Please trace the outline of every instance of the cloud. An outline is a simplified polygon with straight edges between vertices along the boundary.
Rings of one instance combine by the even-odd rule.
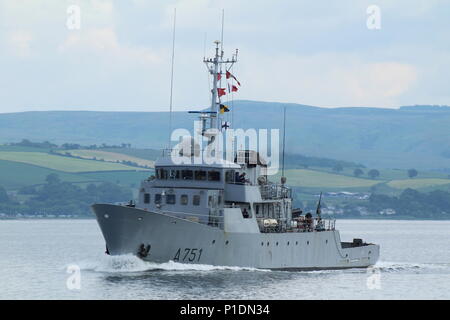
[[[397,107],[399,104],[398,98],[407,93],[413,86],[417,79],[417,71],[415,67],[404,63],[393,62],[368,63],[359,63],[349,66],[335,68],[330,72],[329,79],[326,83],[334,88],[332,91],[335,101],[341,101],[341,105],[348,106]],[[325,86],[323,92],[326,96],[329,92]]]
[[[112,58],[123,62],[128,61],[133,63],[152,64],[160,62],[161,60],[158,55],[147,48],[132,47],[120,44],[116,32],[111,28],[95,28],[93,29],[85,30],[78,32],[73,32],[68,35],[64,42],[60,45],[58,49],[61,54],[94,53],[104,58]]]
[[[20,58],[25,58],[31,56],[31,45],[33,38],[30,32],[24,31],[14,31],[9,34],[7,39],[9,50],[12,55],[16,55]]]
[[[246,84],[240,93],[247,98],[252,98],[256,96],[262,100],[285,102],[299,102],[312,105],[326,106],[369,106],[380,107],[397,106],[398,99],[412,88],[417,79],[417,71],[414,66],[404,63],[392,61],[373,62],[367,61],[358,55],[345,53],[330,53],[307,56],[288,55],[284,54],[267,56],[253,52],[246,53],[241,50],[241,60],[243,64],[239,69]]]
[[[239,62],[233,70],[243,84],[235,98],[289,102],[323,106],[368,106],[381,107],[420,103],[450,104],[447,76],[450,72],[450,44],[448,40],[450,21],[446,17],[450,4],[441,0],[419,1],[401,0],[395,1],[381,0],[377,2],[381,9],[382,19],[381,31],[371,31],[366,28],[366,7],[374,2],[368,0],[354,1],[347,0],[328,2],[259,0],[256,6],[254,1],[226,0],[134,0],[130,1],[110,0],[0,0],[0,84],[4,90],[0,91],[0,112],[38,109],[61,109],[76,108],[110,110],[165,110],[168,103],[173,7],[177,7],[177,31],[175,60],[174,110],[182,110],[205,107],[209,102],[209,86],[202,58],[214,52],[212,41],[220,38],[222,8],[225,8],[225,53],[227,57],[239,47]],[[81,13],[81,30],[69,30],[66,26],[68,5],[80,5]]]

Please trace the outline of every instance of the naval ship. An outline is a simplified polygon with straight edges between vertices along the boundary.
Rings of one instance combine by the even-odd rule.
[[[339,231],[335,228],[335,219],[322,219],[319,200],[317,209],[314,214],[293,208],[292,191],[286,183],[286,178],[282,177],[280,182],[270,182],[265,159],[255,150],[237,150],[233,161],[223,159],[211,163],[203,161],[201,152],[195,148],[185,148],[179,146],[163,152],[162,157],[155,162],[155,174],[141,183],[138,200],[124,204],[93,204],[92,208],[106,242],[106,253],[112,255],[133,254],[146,261],[161,263],[172,261],[181,263],[244,267],[261,269],[306,270],[364,268],[375,264],[379,257],[379,245],[368,243],[356,238],[351,242],[342,242]],[[216,128],[219,133],[223,126],[220,120],[223,114],[219,84],[225,74],[228,79],[230,67],[237,61],[237,50],[231,59],[224,60],[223,49],[219,49],[220,42],[216,41],[214,58],[203,58],[212,77],[211,104],[210,111],[199,111],[202,124],[201,133],[210,142],[214,141],[214,134],[206,135],[207,129]],[[193,161],[174,161],[174,155],[181,156]]]

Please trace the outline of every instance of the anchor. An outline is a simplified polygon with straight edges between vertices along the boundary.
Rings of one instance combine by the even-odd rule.
[[[138,251],[138,255],[140,258],[144,258],[147,257],[151,248],[151,246],[149,243],[146,247],[142,242]]]

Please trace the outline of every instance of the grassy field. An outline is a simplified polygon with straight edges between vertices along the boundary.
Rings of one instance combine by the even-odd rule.
[[[47,153],[51,150],[50,149],[44,148],[30,147],[20,146],[0,145],[0,152],[40,152]]]
[[[106,151],[112,152],[114,153],[118,153],[138,158],[143,159],[144,159],[153,161],[162,156],[162,150],[150,149],[125,148],[104,148],[101,150]]]
[[[45,183],[46,176],[53,173],[57,173],[61,180],[71,182],[79,182],[92,181],[96,180],[95,177],[86,176],[58,171],[23,163],[0,160],[0,186],[2,186],[9,190],[12,190],[31,185],[41,184]]]
[[[133,172],[129,171],[130,172],[107,172],[85,173],[81,174],[86,178],[100,181],[105,181],[114,183],[130,187],[139,187],[141,181],[149,177],[154,171],[137,171]]]
[[[415,179],[393,180],[387,183],[388,186],[399,189],[404,189],[408,188],[419,189],[439,186],[446,185],[450,184],[450,179],[427,178],[413,178]]]
[[[13,190],[25,186],[45,183],[46,176],[51,173],[57,173],[61,180],[81,184],[85,183],[106,181],[138,189],[141,180],[153,174],[153,170],[138,169],[134,167],[114,162],[117,161],[131,161],[143,165],[153,167],[154,163],[150,158],[155,157],[157,151],[148,149],[117,148],[97,150],[64,150],[58,151],[63,154],[67,152],[86,159],[80,159],[46,153],[50,150],[36,148],[0,145],[0,184],[9,190]],[[313,193],[320,191],[368,191],[373,185],[377,188],[376,192],[391,194],[398,194],[407,188],[411,188],[426,192],[438,189],[450,190],[450,180],[447,174],[430,171],[419,171],[419,175],[413,179],[407,178],[407,170],[393,169],[379,169],[381,175],[376,179],[370,179],[365,175],[357,178],[353,176],[353,168],[346,168],[338,174],[330,168],[320,168],[310,167],[306,169],[286,169],[287,184],[296,187],[302,188],[302,192]],[[281,173],[271,178],[272,181],[279,181]],[[94,158],[106,161],[89,160]],[[363,169],[364,173],[370,169]]]
[[[376,169],[380,172],[380,176],[375,179],[377,180],[384,181],[409,179],[408,175],[407,170],[401,169]],[[447,178],[448,174],[443,173],[439,172],[419,170],[417,178]],[[353,173],[355,168],[344,168],[344,170],[338,173],[341,175],[345,175],[350,177],[354,177]],[[315,167],[310,167],[309,169],[331,173],[336,174],[331,168]],[[367,172],[372,168],[360,168],[363,170],[364,174],[358,177],[364,179],[369,179]]]
[[[138,165],[145,166],[154,167],[154,161],[144,159],[128,155],[121,153],[99,150],[94,150],[79,149],[75,150],[65,150],[57,151],[62,154],[70,153],[71,155],[81,157],[85,159],[102,159],[109,162],[124,161],[129,161],[137,163]]]
[[[37,185],[46,183],[46,176],[53,173],[57,174],[62,181],[72,182],[81,185],[94,182],[110,182],[122,185],[127,187],[138,188],[141,181],[151,175],[154,171],[120,171],[98,172],[76,173],[69,173],[32,165],[23,163],[0,160],[0,186],[4,187],[8,190],[16,190],[24,186]]]
[[[374,180],[364,179],[329,173],[325,172],[306,169],[292,169],[284,171],[287,178],[287,184],[300,187],[313,188],[354,188],[369,187],[379,183],[379,180]],[[279,181],[280,173],[274,178]]]
[[[396,170],[384,170],[383,180],[382,177],[374,180],[362,177],[358,178],[349,175],[332,173],[332,171],[322,170],[300,169],[290,169],[285,171],[287,179],[287,184],[292,186],[305,188],[311,191],[341,191],[345,190],[360,191],[366,191],[371,187],[377,185],[378,190],[383,192],[378,186],[386,186],[383,188],[391,188],[391,191],[397,192],[409,188],[426,191],[437,189],[449,189],[450,183],[450,179],[441,177],[446,175],[432,172],[424,173],[423,176],[432,176],[428,178],[408,178]],[[273,181],[279,181],[280,173],[270,179]],[[437,175],[439,178],[432,177]],[[407,171],[402,170],[404,174]]]
[[[64,172],[81,172],[104,171],[131,170],[136,170],[136,168],[116,163],[103,162],[99,161],[78,159],[54,155],[38,152],[12,152],[0,151],[0,160],[12,161],[17,162],[35,165]]]

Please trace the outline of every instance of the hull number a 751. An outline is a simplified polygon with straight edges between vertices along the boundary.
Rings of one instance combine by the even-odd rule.
[[[173,259],[173,261],[180,262],[199,262],[202,254],[203,249],[195,248],[179,248],[176,253]]]

